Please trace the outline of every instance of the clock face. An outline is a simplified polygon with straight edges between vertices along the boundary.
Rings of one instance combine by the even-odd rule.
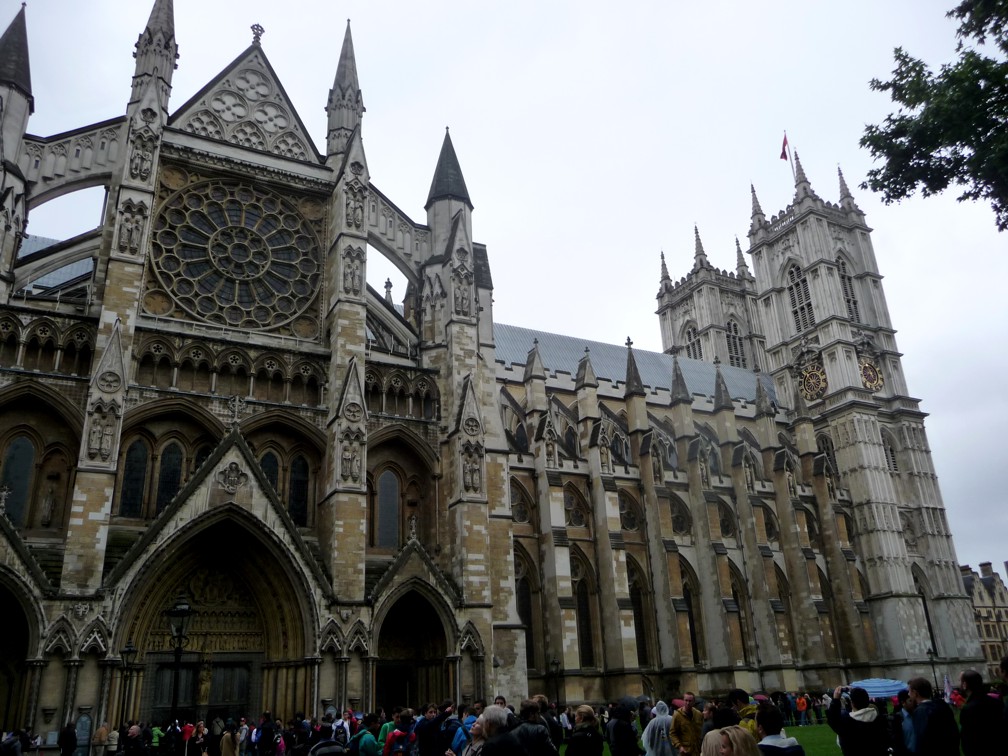
[[[825,393],[828,387],[826,374],[822,366],[818,365],[810,365],[801,370],[800,381],[800,389],[806,400],[816,400],[821,398]]]
[[[883,378],[879,370],[869,358],[859,358],[859,370],[864,387],[874,392],[882,388],[884,384]]]

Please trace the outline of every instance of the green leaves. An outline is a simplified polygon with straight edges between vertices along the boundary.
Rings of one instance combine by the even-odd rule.
[[[874,91],[888,92],[897,110],[880,125],[867,125],[859,144],[884,164],[870,170],[862,187],[878,192],[887,204],[912,196],[918,189],[925,197],[943,191],[953,184],[963,189],[958,200],[987,200],[994,210],[999,231],[1008,228],[1008,62],[966,47],[965,42],[972,38],[982,46],[989,38],[1002,54],[1008,50],[1008,0],[966,0],[947,14],[960,20],[959,60],[943,66],[935,75],[925,63],[898,47],[894,52],[895,66],[890,81],[873,80],[869,84]]]

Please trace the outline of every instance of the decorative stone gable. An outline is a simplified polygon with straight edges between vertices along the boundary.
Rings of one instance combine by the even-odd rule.
[[[289,158],[307,161],[316,159],[315,150],[295,110],[262,50],[255,44],[237,61],[220,75],[171,118],[173,125],[194,134]]]

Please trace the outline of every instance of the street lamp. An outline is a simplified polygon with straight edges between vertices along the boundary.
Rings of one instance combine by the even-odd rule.
[[[180,595],[173,607],[165,612],[168,618],[171,637],[171,642],[174,653],[172,687],[171,718],[172,722],[177,721],[178,715],[179,681],[183,649],[188,645],[189,639],[186,633],[188,622],[195,613],[184,595]]]
[[[138,650],[130,639],[120,653],[123,671],[122,675],[123,683],[120,722],[122,725],[126,720],[127,706],[130,690],[130,682],[132,670],[132,665],[137,655]]]
[[[932,670],[935,688],[934,689],[934,694],[937,698],[938,687],[938,683],[935,664],[935,660],[937,655],[933,649],[929,647],[926,651]]]

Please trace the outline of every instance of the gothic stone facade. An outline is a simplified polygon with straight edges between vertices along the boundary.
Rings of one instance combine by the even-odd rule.
[[[5,728],[28,723],[39,729],[169,714],[174,663],[167,613],[181,596],[195,609],[179,669],[181,714],[321,712],[324,708],[545,692],[569,703],[692,690],[815,688],[855,676],[920,673],[930,645],[946,660],[973,660],[979,651],[916,401],[907,395],[867,226],[847,192],[837,207],[818,198],[800,172],[795,203],[768,222],[755,201],[749,249],[756,276],[741,256],[735,274],[712,268],[697,238],[696,264],[677,284],[663,271],[658,311],[667,353],[659,354],[494,324],[488,250],[473,240],[470,198],[450,138],[441,147],[423,223],[407,217],[372,182],[361,140],[363,105],[348,27],[329,98],[326,149],[317,152],[258,39],[185,104],[168,109],[177,49],[171,0],[157,0],[137,43],[135,73],[124,116],[43,138],[26,132],[32,100],[24,8],[0,40],[3,149],[0,244],[0,600],[6,611],[0,694]],[[108,188],[105,222],[90,233],[49,244],[24,235],[31,208],[91,185]],[[399,307],[365,285],[369,255],[392,260],[409,282]],[[138,654],[126,668],[120,651],[131,642]]]

